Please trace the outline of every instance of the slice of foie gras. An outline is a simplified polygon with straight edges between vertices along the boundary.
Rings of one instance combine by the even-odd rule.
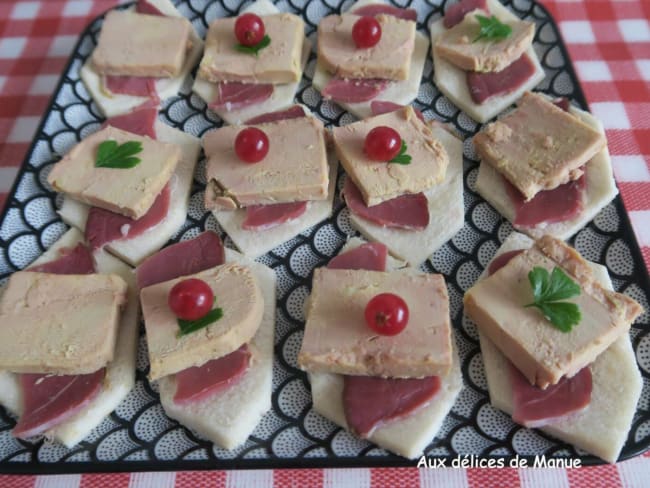
[[[535,32],[535,23],[519,20],[505,23],[512,28],[512,32],[507,38],[498,40],[484,39],[478,39],[481,28],[476,15],[490,16],[481,10],[475,10],[464,17],[463,21],[443,33],[434,45],[434,49],[438,55],[465,71],[488,72],[498,72],[507,67],[522,56],[531,45]]]
[[[107,75],[147,77],[174,77],[179,75],[184,64],[193,28],[188,20],[182,17],[170,17],[139,14],[131,11],[113,11],[107,13],[100,32],[98,44],[92,55],[93,68],[100,74]]]
[[[127,283],[117,275],[92,274],[76,275],[63,275],[26,271],[18,271],[11,276],[0,301],[0,369],[22,373],[86,374],[94,372],[103,367],[112,360],[122,306],[126,303]]]
[[[449,157],[443,145],[434,138],[431,128],[421,120],[410,105],[398,110],[332,129],[336,153],[344,168],[361,192],[365,204],[369,207],[405,194],[422,192],[443,181],[449,161]],[[374,127],[385,126],[396,128],[407,147],[407,152],[411,157],[411,164],[405,165],[371,161],[364,152],[364,143],[367,135]]]
[[[341,78],[358,79],[372,79],[376,78],[399,81],[408,78],[415,45],[416,24],[412,21],[400,19],[390,15],[380,14],[375,17],[381,28],[381,36],[379,42],[373,47],[361,49],[357,47],[352,37],[353,26],[362,17],[351,14],[326,16],[320,22],[318,28],[318,61],[330,73]]]
[[[390,273],[374,271],[319,268],[315,270],[303,342],[298,358],[299,365],[307,371],[400,378],[445,375],[451,366],[452,359],[449,302],[444,277],[436,274],[416,274],[397,272]],[[409,322],[404,330],[395,336],[380,336],[367,326],[364,316],[364,310],[369,300],[377,294],[399,290],[400,296],[408,304],[410,315]]]
[[[264,306],[264,302],[258,282],[249,267],[234,263],[221,265],[196,274],[163,282],[143,288],[140,294],[149,351],[150,367],[149,379],[154,380],[181,371],[193,366],[200,366],[206,362],[233,352],[243,344],[249,342],[256,332],[261,322]],[[217,306],[223,310],[223,315],[220,319],[201,329],[185,335],[178,336],[179,328],[177,318],[168,306],[168,296],[171,289],[178,282],[189,278],[195,278],[205,281],[211,288],[216,299]]]
[[[467,291],[464,298],[465,310],[479,328],[523,374],[530,383],[543,389],[559,382],[562,377],[572,377],[591,362],[618,338],[627,332],[635,318],[644,310],[637,302],[627,296],[603,288],[595,279],[591,268],[577,252],[562,241],[545,235],[530,249],[514,257],[502,268]],[[528,273],[535,267],[541,267],[551,272],[556,266],[561,268],[582,287],[580,295],[567,301],[578,304],[582,318],[568,333],[554,327],[536,308],[524,306],[533,301],[532,291],[528,283]]]
[[[65,193],[75,200],[135,219],[142,217],[148,210],[169,180],[181,157],[181,148],[177,145],[158,141],[109,126],[84,139],[70,150],[53,168],[48,177],[48,181],[56,191]],[[133,141],[141,143],[143,150],[134,156],[141,160],[134,168],[112,168],[95,166],[99,144],[110,140],[115,141],[119,144]]]
[[[234,33],[236,17],[215,19],[210,25],[206,38],[205,50],[197,74],[198,78],[214,83],[221,82],[269,83],[276,84],[298,82],[302,75],[302,53],[305,36],[303,19],[288,12],[262,16],[266,33],[271,41],[269,45],[258,51],[256,55],[240,52],[236,47],[238,43]]]
[[[241,161],[234,152],[234,143],[237,136],[243,128],[239,126],[227,126],[209,133],[204,138],[204,147],[208,160],[206,167],[207,188],[205,194],[205,204],[207,209],[235,209],[249,206],[313,200],[323,200],[327,198],[329,181],[325,135],[325,130],[321,122],[313,117],[303,117],[254,125],[265,133],[269,140],[269,151],[262,161],[252,164]]]
[[[516,187],[529,201],[541,190],[551,190],[560,185],[579,178],[583,173],[582,166],[604,148],[607,142],[605,136],[572,115],[554,105],[551,101],[540,95],[528,92],[523,96],[515,110],[487,126],[473,138],[476,150],[483,162],[491,165]]]

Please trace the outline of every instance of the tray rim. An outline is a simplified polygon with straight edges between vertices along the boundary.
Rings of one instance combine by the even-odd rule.
[[[264,459],[175,460],[171,461],[66,461],[54,462],[28,461],[10,461],[0,462],[0,474],[15,475],[42,475],[103,473],[193,471],[218,470],[296,469],[352,468],[415,468],[418,461],[400,457],[388,458],[378,456],[350,457],[336,457],[332,458],[322,457],[317,458],[295,457]],[[25,156],[18,170],[0,215],[0,228],[4,222],[10,209],[10,204],[26,171],[45,125],[84,38],[89,34],[93,25],[110,11],[125,9],[135,4],[137,0],[109,8],[92,19],[81,32],[64,67],[41,118]],[[616,207],[618,215],[623,217],[622,226],[631,234],[632,239],[628,241],[633,261],[641,264],[643,272],[637,273],[638,282],[646,291],[650,291],[650,270],[646,265],[627,210],[619,191],[612,202]],[[576,81],[573,96],[583,110],[589,111],[589,107],[571,57],[555,18],[541,0],[530,0],[533,5],[545,13],[558,35],[557,45],[566,61],[565,68],[571,78]],[[454,459],[472,456],[478,459],[498,459],[511,460],[515,456],[497,455],[471,454],[452,456],[424,455],[426,459],[444,459],[448,467]],[[597,466],[610,464],[596,456],[589,454],[572,458],[564,457],[547,457],[547,459],[569,460],[579,459],[582,466]],[[636,457],[650,450],[650,435],[647,440],[628,452],[623,449],[616,463]],[[527,460],[529,467],[541,455],[518,455],[518,459]],[[635,347],[640,339],[635,338],[631,341]],[[640,369],[641,376],[650,376]],[[5,242],[0,237],[0,244]]]

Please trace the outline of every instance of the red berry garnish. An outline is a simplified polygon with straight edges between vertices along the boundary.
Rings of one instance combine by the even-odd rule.
[[[261,17],[251,13],[246,13],[237,18],[234,29],[236,38],[241,45],[250,47],[260,43],[264,37],[265,33],[265,27]]]
[[[409,310],[405,301],[400,297],[391,293],[383,293],[373,297],[366,306],[365,311],[365,320],[370,328],[383,335],[395,335],[401,332],[407,325],[409,318]]]
[[[234,149],[239,159],[247,163],[256,163],[262,160],[267,154],[269,150],[269,141],[267,135],[260,129],[253,127],[243,129],[239,132],[235,140]]]
[[[374,17],[364,16],[355,22],[352,29],[352,37],[357,48],[369,48],[375,46],[380,41],[382,33],[381,27],[378,21]]]
[[[191,278],[179,282],[173,286],[168,295],[168,304],[173,313],[179,318],[185,320],[197,320],[201,318],[211,311],[214,300],[214,295],[212,290],[208,284],[200,279]]]
[[[387,126],[379,126],[374,128],[367,134],[364,145],[364,151],[370,159],[377,161],[390,161],[398,155],[401,149],[402,139],[397,131]]]

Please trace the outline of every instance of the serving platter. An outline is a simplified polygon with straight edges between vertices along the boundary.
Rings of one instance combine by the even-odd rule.
[[[140,335],[136,386],[121,406],[73,450],[46,441],[28,442],[11,438],[14,419],[0,408],[0,472],[47,473],[273,467],[412,466],[416,464],[352,436],[312,411],[307,376],[295,366],[304,326],[303,303],[309,291],[313,268],[324,265],[343,245],[348,235],[355,235],[346,210],[337,195],[333,216],[258,259],[275,270],[278,280],[277,316],[272,406],[243,447],[232,451],[221,450],[164,415],[155,386],[146,381],[148,369],[144,336]],[[452,123],[465,138],[464,149],[465,226],[421,267],[424,271],[444,273],[448,284],[452,317],[465,386],[437,437],[426,450],[426,456],[451,459],[461,456],[533,458],[537,455],[581,460],[584,465],[602,461],[540,432],[515,425],[508,416],[490,406],[476,328],[462,316],[462,294],[473,284],[502,241],[514,230],[474,191],[478,162],[469,138],[481,128],[440,94],[432,82],[432,63],[427,60],[416,105],[429,118]],[[10,195],[0,222],[0,285],[15,271],[24,268],[63,234],[67,229],[55,212],[62,202],[45,181],[53,164],[79,140],[98,129],[103,120],[80,79],[78,71],[95,46],[102,19],[98,18],[83,32],[59,84]],[[628,294],[648,309],[650,280],[619,196],[570,241],[587,258],[607,266],[616,290]],[[543,6],[531,0],[509,0],[504,2],[517,16],[537,23],[534,47],[548,76],[537,88],[553,96],[565,96],[582,108],[586,108],[585,99],[554,21]],[[632,328],[631,336],[644,383],[641,397],[621,459],[634,456],[650,448],[650,316],[646,311]],[[190,89],[188,80],[180,95],[168,101],[159,115],[165,123],[197,136],[223,124]],[[218,231],[229,247],[234,247],[213,217],[203,209],[204,163],[198,163],[187,220],[172,242],[188,239],[207,229]],[[242,7],[240,0],[183,0],[174,2],[203,37],[211,19],[235,15]],[[331,126],[354,122],[354,117],[322,98],[310,85],[316,61],[313,51],[296,98]],[[314,42],[319,18],[348,9],[349,0],[282,0],[276,3],[280,10],[296,13],[305,19],[309,38]],[[427,25],[441,17],[447,1],[409,0],[393,4],[418,10],[418,28],[428,35]]]

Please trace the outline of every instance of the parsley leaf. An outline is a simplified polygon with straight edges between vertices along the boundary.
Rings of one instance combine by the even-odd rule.
[[[237,51],[248,54],[252,54],[258,56],[259,51],[266,47],[270,45],[271,41],[270,37],[267,35],[265,35],[260,42],[252,46],[247,46],[240,44],[236,44],[234,47]]]
[[[480,27],[479,35],[472,41],[474,43],[482,39],[493,40],[499,41],[505,39],[511,35],[513,29],[508,25],[503,23],[496,18],[496,16],[487,17],[480,15],[475,15],[479,23]]]
[[[402,139],[402,143],[399,154],[387,163],[394,163],[404,165],[410,164],[412,159],[410,155],[406,154],[407,149],[408,149],[406,144]]]
[[[201,329],[217,321],[223,317],[223,308],[215,308],[199,319],[192,321],[177,319],[180,330],[177,335],[179,337],[183,336]]]
[[[564,332],[569,332],[573,326],[579,323],[581,319],[581,313],[578,306],[574,303],[560,301],[580,295],[581,289],[560,267],[555,267],[550,274],[545,268],[536,267],[528,273],[528,277],[533,293],[534,301],[525,307],[537,307],[542,313],[555,327]]]
[[[107,140],[99,144],[95,162],[95,167],[113,168],[120,169],[128,169],[137,166],[141,161],[141,159],[133,156],[142,152],[142,143],[138,141],[129,141],[120,145],[114,140]]]

